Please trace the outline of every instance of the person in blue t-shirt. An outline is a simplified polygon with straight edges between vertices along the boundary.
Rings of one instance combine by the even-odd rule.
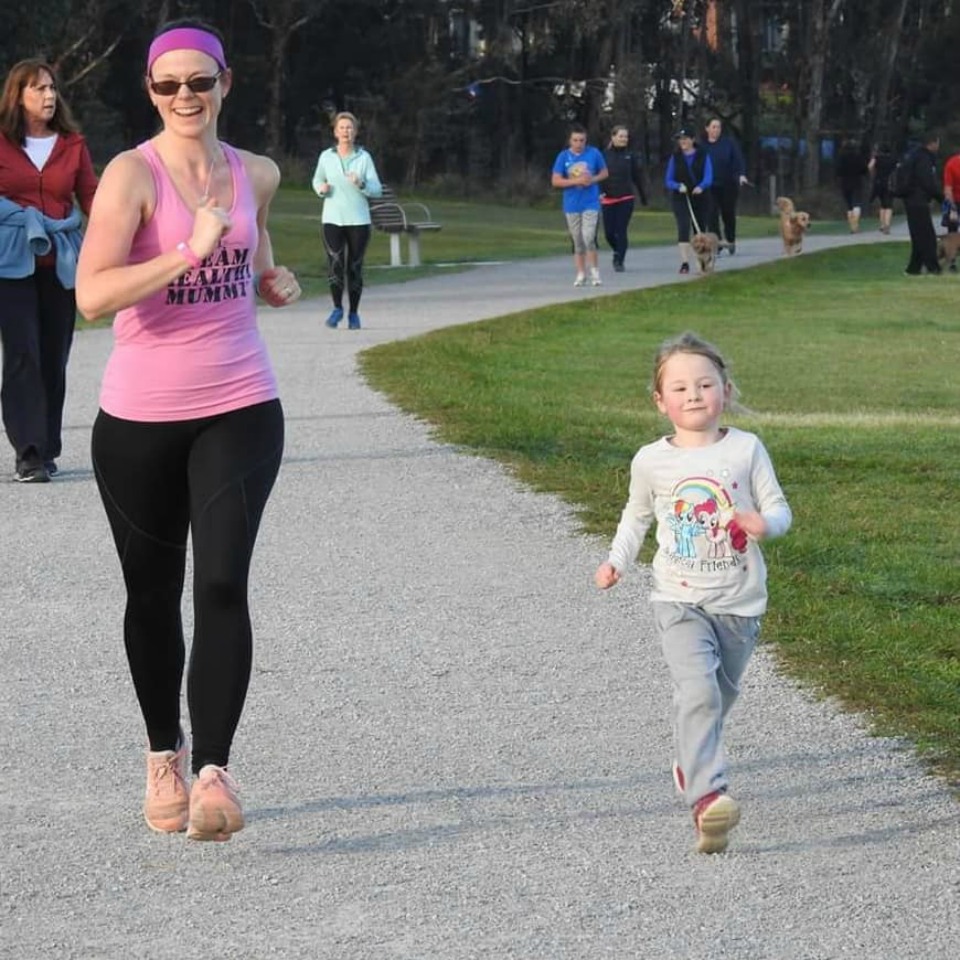
[[[589,267],[591,283],[595,287],[602,283],[598,269],[597,236],[601,204],[598,184],[609,175],[603,155],[598,149],[587,145],[587,133],[583,126],[575,124],[570,127],[569,146],[558,154],[552,170],[552,186],[563,190],[563,208],[574,249],[574,262],[576,271],[575,286],[583,286],[586,280],[586,268]]]

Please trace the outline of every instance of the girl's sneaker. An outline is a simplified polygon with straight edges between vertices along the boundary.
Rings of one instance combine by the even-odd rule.
[[[699,799],[694,807],[693,814],[697,832],[697,851],[703,853],[720,853],[728,847],[729,833],[740,821],[740,808],[736,801],[723,792],[715,791]]]
[[[594,286],[598,286],[602,285],[602,281],[599,272],[598,268],[591,268],[591,284]]]
[[[584,286],[585,282],[585,275],[581,273],[578,273],[574,281],[574,287],[580,287]]]
[[[188,749],[184,735],[181,729],[178,750],[147,751],[147,780],[143,811],[147,826],[156,832],[182,832],[187,826],[190,796],[186,785]]]
[[[245,822],[238,795],[240,787],[224,767],[209,764],[202,767],[192,787],[189,800],[189,824],[187,834],[188,839],[204,841],[225,841],[230,839],[232,834],[244,828]]]

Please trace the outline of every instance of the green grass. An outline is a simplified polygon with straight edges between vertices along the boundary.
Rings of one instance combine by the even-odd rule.
[[[785,667],[812,687],[870,716],[878,733],[910,736],[924,756],[955,784],[960,784],[960,514],[951,501],[960,486],[960,379],[955,372],[960,343],[957,278],[903,278],[906,245],[886,244],[811,255],[678,285],[533,311],[377,347],[361,356],[366,377],[400,406],[434,423],[438,437],[501,460],[534,488],[557,493],[577,506],[585,530],[611,536],[626,496],[629,462],[636,449],[666,430],[648,398],[651,358],[659,341],[689,327],[718,343],[731,360],[748,412],[730,420],[763,436],[795,513],[794,527],[785,538],[768,543],[771,603],[764,634]]]

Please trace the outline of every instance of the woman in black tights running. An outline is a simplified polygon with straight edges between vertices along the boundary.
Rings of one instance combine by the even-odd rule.
[[[334,119],[333,129],[337,144],[320,153],[312,183],[314,191],[323,199],[322,236],[328,259],[330,288],[334,307],[326,321],[327,326],[335,329],[343,318],[343,297],[345,289],[348,295],[348,329],[355,330],[362,326],[358,312],[363,284],[363,262],[371,231],[371,220],[368,199],[382,196],[382,186],[370,153],[355,144],[359,123],[353,114],[341,111]]]
[[[232,81],[218,32],[201,22],[182,21],[163,27],[151,44],[146,65],[150,99],[163,125],[159,135],[120,155],[107,166],[97,191],[78,267],[77,303],[88,320],[114,314],[114,346],[104,375],[92,442],[94,471],[121,563],[127,595],[123,629],[128,661],[149,739],[144,817],[152,830],[187,833],[194,840],[226,840],[245,825],[236,782],[227,767],[251,672],[252,640],[247,595],[251,557],[261,517],[280,465],[284,426],[276,381],[257,325],[255,295],[276,308],[297,301],[301,291],[291,271],[275,265],[265,221],[280,173],[271,159],[235,149],[217,138],[217,118]],[[181,725],[180,698],[186,655],[180,615],[189,532],[192,541],[194,629],[187,682],[194,781],[188,789],[188,740]]]

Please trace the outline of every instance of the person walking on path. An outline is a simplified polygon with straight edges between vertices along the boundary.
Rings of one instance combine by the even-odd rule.
[[[960,187],[960,153],[955,153],[949,157],[944,166],[943,177],[944,210],[941,225],[950,233],[956,233],[960,227]],[[955,270],[956,264],[951,264],[951,270]]]
[[[736,394],[726,363],[717,349],[690,332],[663,344],[656,357],[652,395],[658,410],[672,422],[674,433],[641,448],[632,461],[629,496],[607,559],[596,570],[595,581],[600,590],[614,586],[635,559],[650,524],[656,523],[657,551],[652,565],[654,584],[651,596],[654,618],[673,685],[675,784],[692,810],[699,852],[714,853],[725,850],[730,830],[739,822],[739,805],[728,793],[727,765],[722,741],[723,721],[739,695],[739,683],[754,648],[767,602],[766,572],[758,540],[785,534],[793,518],[764,445],[754,434],[721,425],[722,414]]]
[[[893,209],[893,197],[890,190],[890,177],[896,166],[897,160],[888,142],[881,142],[877,147],[867,165],[871,178],[871,185],[870,202],[877,201],[879,205],[879,228],[881,233],[889,234],[891,229]]]
[[[936,170],[936,158],[940,145],[939,135],[929,134],[924,139],[923,144],[902,161],[910,165],[909,190],[903,199],[911,245],[910,257],[905,271],[905,275],[920,275],[924,269],[930,274],[940,274],[942,270],[938,262],[936,235],[930,215],[930,201],[935,200],[942,205],[944,196]]]
[[[609,173],[601,188],[601,205],[605,237],[613,252],[613,268],[615,272],[623,272],[626,253],[629,246],[628,233],[637,195],[643,207],[648,203],[643,181],[642,161],[639,153],[629,148],[629,129],[623,125],[617,125],[612,130],[609,144],[603,155]]]
[[[602,152],[587,144],[586,129],[577,123],[570,127],[568,146],[557,155],[552,171],[551,185],[562,190],[564,212],[573,247],[575,274],[574,286],[583,286],[586,280],[586,271],[589,267],[591,284],[598,287],[602,282],[598,267],[597,236],[600,214],[600,189],[598,184],[607,178],[608,171]]]
[[[360,329],[361,323],[358,311],[363,287],[363,263],[371,232],[371,218],[368,199],[382,196],[382,185],[370,154],[355,143],[360,123],[352,113],[340,112],[334,117],[333,130],[337,143],[320,154],[312,182],[313,189],[323,201],[322,222],[322,236],[328,259],[329,281],[334,307],[326,321],[327,326],[335,329],[343,318],[343,296],[345,287],[348,294],[348,329]]]
[[[59,90],[53,67],[40,59],[26,59],[14,65],[7,75],[0,99],[0,339],[3,356],[0,401],[5,432],[15,452],[15,480],[26,483],[45,482],[58,471],[56,461],[62,451],[62,426],[67,367],[75,325],[75,273],[81,235],[81,214],[90,212],[97,183],[88,148]]]
[[[665,185],[671,196],[671,203],[678,230],[678,244],[681,262],[679,273],[689,274],[692,250],[690,242],[691,226],[698,232],[703,231],[709,223],[710,213],[710,189],[713,182],[713,171],[711,159],[705,148],[695,143],[695,134],[692,128],[682,128],[675,135],[676,147],[668,161],[665,173]]]
[[[256,320],[255,293],[275,308],[294,303],[301,293],[293,273],[274,264],[266,217],[281,176],[273,160],[236,149],[217,138],[217,120],[233,81],[218,31],[196,20],[166,24],[154,38],[147,57],[147,88],[163,129],[149,141],[117,156],[106,168],[95,199],[78,269],[78,306],[88,320],[116,313],[113,348],[102,379],[100,409],[92,431],[92,457],[95,477],[116,544],[127,593],[123,639],[149,742],[144,817],[157,832],[187,832],[195,840],[226,840],[245,825],[237,785],[228,768],[231,745],[242,712],[251,671],[252,639],[247,596],[251,557],[261,517],[280,465],[285,430],[276,381]],[[186,693],[192,728],[192,788],[187,789],[188,743],[179,718],[185,649],[180,610],[189,532],[193,542],[195,624]]]
[[[845,207],[850,233],[858,233],[862,212],[862,198],[863,182],[868,173],[868,165],[864,158],[859,145],[855,140],[847,139],[842,145],[837,158],[836,173]]]
[[[740,146],[731,136],[723,134],[722,121],[714,116],[706,125],[704,147],[710,158],[713,172],[713,181],[710,189],[711,201],[711,210],[708,229],[726,242],[726,249],[731,256],[736,253],[736,216],[740,187],[748,184],[744,159]]]

